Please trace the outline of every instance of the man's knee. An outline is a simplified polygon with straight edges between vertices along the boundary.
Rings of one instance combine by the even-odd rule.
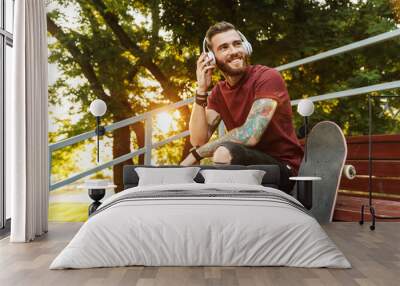
[[[220,146],[214,151],[213,156],[213,162],[216,164],[220,163],[225,164],[230,164],[232,159],[231,153],[230,152],[226,147],[222,146]]]

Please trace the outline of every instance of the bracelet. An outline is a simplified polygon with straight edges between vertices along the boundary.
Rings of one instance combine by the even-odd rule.
[[[197,93],[197,90],[196,92],[196,96],[203,97],[208,97],[209,93],[207,92],[206,92],[203,94],[201,94]]]
[[[195,102],[197,104],[205,108],[207,105],[207,99],[200,99],[196,97]]]
[[[196,96],[196,98],[195,96],[196,100],[203,101],[207,101],[207,97]]]
[[[207,106],[207,102],[208,92],[207,92],[204,94],[198,94],[196,90],[195,100],[196,104],[197,104],[205,108]]]
[[[191,154],[195,157],[196,161],[200,161],[199,162],[204,158],[202,157],[198,154],[198,153],[196,149],[196,147],[193,147],[190,151]]]

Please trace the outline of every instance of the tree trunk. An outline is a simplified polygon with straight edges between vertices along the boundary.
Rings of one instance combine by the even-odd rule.
[[[190,142],[190,136],[186,136],[188,137],[185,137],[185,141],[184,148],[183,148],[181,161],[186,158],[186,157],[189,153],[189,149],[190,150],[192,146]],[[184,120],[186,129],[190,128],[189,127],[190,113],[188,106],[185,106],[185,108],[182,108],[182,120]]]
[[[130,149],[130,130],[129,126],[125,126],[127,127],[120,128],[113,131],[113,158],[116,158],[131,152]],[[114,192],[119,192],[123,190],[123,166],[125,165],[132,164],[132,160],[130,159],[118,164],[113,166],[113,174],[114,182],[117,186]],[[116,118],[116,121],[120,121],[121,119]]]
[[[132,125],[132,130],[135,132],[138,146],[139,149],[145,146],[145,134],[144,123],[142,122],[138,122]],[[143,154],[139,156],[139,165],[143,165],[144,163],[144,154]]]

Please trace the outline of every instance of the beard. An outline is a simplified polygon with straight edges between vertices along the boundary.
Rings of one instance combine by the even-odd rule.
[[[228,76],[238,76],[244,74],[248,65],[246,56],[238,55],[240,54],[236,54],[231,56],[227,59],[228,60],[222,61],[216,60],[216,64],[217,66],[222,72]],[[240,59],[243,61],[241,67],[234,67],[230,66],[230,62],[236,59]]]

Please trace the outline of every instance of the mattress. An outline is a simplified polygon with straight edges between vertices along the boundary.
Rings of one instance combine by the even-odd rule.
[[[225,184],[192,184],[145,186],[130,188],[107,199],[82,227],[70,242],[50,265],[50,269],[112,267],[139,265],[150,266],[277,266],[351,268],[350,263],[308,211],[294,198],[277,189],[253,185]]]

